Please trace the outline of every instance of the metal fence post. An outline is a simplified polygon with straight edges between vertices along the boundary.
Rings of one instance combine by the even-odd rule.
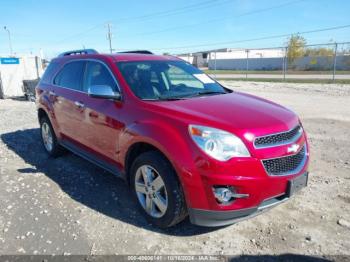
[[[37,56],[35,56],[35,63],[36,69],[37,79],[41,78],[40,77],[39,70],[39,57]]]
[[[2,83],[1,74],[1,70],[0,72],[0,99],[4,99],[5,97],[3,88]]]
[[[216,80],[216,75],[217,61],[216,62],[217,58],[217,53],[215,50],[214,57],[214,77]]]
[[[245,50],[247,54],[246,59],[246,80],[248,77],[249,63],[249,50],[247,49]]]
[[[334,49],[333,64],[333,82],[335,82],[336,67],[337,59],[337,51],[338,43],[335,43]]]
[[[286,79],[287,63],[287,57],[288,47],[285,47],[285,51],[283,59],[283,78],[285,82]]]

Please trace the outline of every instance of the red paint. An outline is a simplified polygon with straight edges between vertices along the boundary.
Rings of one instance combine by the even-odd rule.
[[[164,60],[177,60],[177,58],[166,56],[131,54],[97,55],[77,55],[54,59],[60,65],[50,78],[54,75],[65,62],[74,59],[97,59],[106,63],[116,78],[122,91],[122,101],[103,100],[90,97],[85,93],[59,88],[53,85],[40,83],[37,89],[37,97],[38,107],[46,111],[53,125],[59,139],[67,139],[96,155],[115,165],[124,171],[126,157],[128,150],[134,143],[141,142],[151,144],[160,150],[170,161],[176,170],[183,187],[186,197],[187,205],[192,208],[212,210],[232,210],[257,206],[264,200],[281,194],[286,191],[287,181],[307,170],[308,159],[302,171],[292,176],[280,177],[274,177],[268,176],[260,160],[290,155],[287,151],[287,145],[263,149],[254,149],[253,142],[244,136],[249,133],[251,138],[286,131],[296,126],[299,121],[298,117],[291,111],[272,102],[249,95],[237,92],[229,94],[194,98],[186,100],[154,102],[141,100],[134,95],[123,78],[115,63],[119,61]],[[215,160],[208,156],[195,145],[188,133],[188,124],[194,124],[212,127],[230,132],[242,139],[251,154],[250,158],[234,158],[225,162]],[[249,198],[236,200],[232,205],[224,206],[217,204],[212,193],[212,185],[232,185],[237,188],[239,192],[250,194]],[[72,101],[81,101],[86,105],[86,109],[80,109],[75,106]],[[300,145],[307,144],[305,133],[296,143]],[[55,92],[57,96],[53,97],[49,95],[50,90]]]

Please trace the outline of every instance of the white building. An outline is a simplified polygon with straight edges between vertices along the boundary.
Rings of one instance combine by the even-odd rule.
[[[198,67],[206,67],[210,64],[212,64],[214,60],[224,60],[247,59],[247,54],[249,59],[260,58],[283,58],[285,55],[285,49],[281,48],[282,49],[241,49],[223,48],[225,49],[220,49],[204,51],[200,52],[176,55],[180,58]]]
[[[0,96],[1,94],[5,97],[23,96],[24,95],[22,87],[23,87],[23,80],[32,80],[37,79],[41,76],[43,72],[43,68],[42,63],[40,58],[36,56],[21,56],[17,57],[1,56],[0,54]]]
[[[285,53],[285,49],[232,49],[228,49],[224,52],[220,51],[215,52],[215,50],[210,52],[210,59],[212,60],[216,58],[217,59],[246,59],[247,57],[252,58],[279,58],[284,57]]]

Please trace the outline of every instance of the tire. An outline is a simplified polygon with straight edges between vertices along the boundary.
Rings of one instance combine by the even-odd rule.
[[[43,146],[46,152],[52,157],[56,157],[61,156],[64,152],[65,151],[63,147],[59,144],[53,128],[47,116],[45,116],[40,119],[40,126],[41,138]],[[50,142],[51,146],[48,146],[47,142],[44,137],[46,132],[44,131],[47,130],[48,134],[51,138],[47,138],[51,140]]]
[[[133,163],[130,170],[130,185],[132,193],[142,213],[149,222],[161,228],[165,228],[170,227],[182,221],[187,215],[187,211],[183,191],[175,171],[169,161],[161,154],[155,151],[149,151],[138,156]],[[150,185],[149,187],[139,185],[146,185],[144,178],[145,173],[152,177]],[[151,199],[153,206],[151,208],[147,208],[149,202],[151,201],[146,199]],[[160,186],[159,180],[163,182],[163,187]],[[157,185],[152,189],[151,190],[152,185]],[[166,203],[166,209],[164,209],[164,203]],[[147,193],[142,191],[148,189]],[[159,188],[161,189],[155,192]]]

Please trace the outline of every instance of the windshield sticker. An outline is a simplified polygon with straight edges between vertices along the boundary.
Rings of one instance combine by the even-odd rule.
[[[214,80],[213,80],[205,74],[193,74],[194,78],[195,77],[202,82],[202,83],[207,84],[215,83]]]

